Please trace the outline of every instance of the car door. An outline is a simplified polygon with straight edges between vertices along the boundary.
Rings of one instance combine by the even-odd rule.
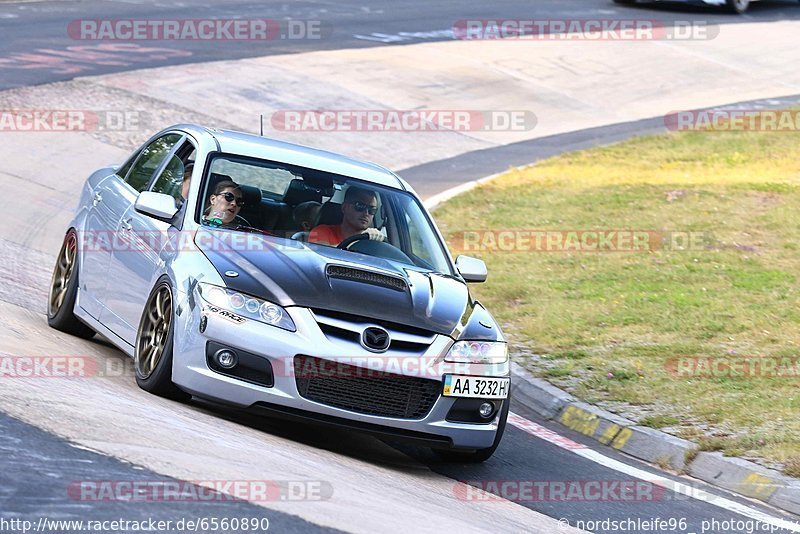
[[[83,227],[83,231],[79,232],[81,256],[80,279],[81,289],[80,306],[93,317],[100,318],[107,281],[106,274],[114,245],[115,230],[121,216],[127,209],[128,199],[118,194],[118,190],[142,151],[140,147],[124,165],[108,176],[104,177],[93,186],[89,182],[91,203]]]
[[[136,333],[143,309],[155,278],[160,275],[166,262],[171,260],[170,253],[163,251],[172,224],[136,211],[135,200],[138,193],[132,193],[129,207],[120,219],[117,233],[120,246],[113,251],[108,270],[107,277],[113,287],[107,293],[104,309],[100,320],[131,345],[135,344]],[[180,188],[184,165],[180,158],[173,154],[181,148],[179,143],[173,148],[167,163],[162,164],[157,176],[149,190],[170,195],[176,199],[176,207],[180,194]],[[176,217],[182,216],[182,211]]]

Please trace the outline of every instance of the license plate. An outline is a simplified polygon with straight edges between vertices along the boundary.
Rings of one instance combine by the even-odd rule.
[[[506,378],[484,377],[449,375],[445,375],[443,396],[475,398],[500,399],[507,398],[508,394],[510,379]]]

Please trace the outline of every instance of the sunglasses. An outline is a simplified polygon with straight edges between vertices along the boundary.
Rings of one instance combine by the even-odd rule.
[[[218,196],[222,196],[227,202],[233,202],[235,201],[237,206],[241,207],[245,205],[245,203],[242,197],[238,197],[230,192],[223,192]]]
[[[366,212],[370,215],[375,215],[378,208],[359,201],[355,201],[351,203],[357,212]]]

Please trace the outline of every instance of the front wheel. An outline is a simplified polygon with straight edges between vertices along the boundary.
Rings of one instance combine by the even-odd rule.
[[[188,400],[191,396],[177,387],[171,380],[173,359],[174,314],[172,289],[168,279],[162,278],[153,289],[147,301],[140,323],[134,349],[134,364],[137,384],[142,389],[158,396],[180,401]]]
[[[76,231],[71,229],[66,234],[53,271],[48,299],[48,310],[47,319],[50,327],[86,339],[93,337],[95,332],[76,317],[74,311],[78,288],[78,241]]]
[[[435,453],[448,462],[461,463],[480,463],[489,459],[494,453],[499,445],[504,433],[509,412],[511,396],[505,399],[501,412],[497,430],[494,441],[490,447],[469,452],[465,452],[450,450],[434,450]]]
[[[726,8],[730,11],[734,13],[741,14],[748,10],[750,0],[726,0]]]

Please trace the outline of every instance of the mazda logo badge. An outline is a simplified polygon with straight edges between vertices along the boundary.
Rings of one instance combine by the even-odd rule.
[[[361,341],[362,346],[368,350],[374,352],[385,352],[389,347],[391,340],[388,332],[382,328],[378,327],[368,327],[362,332]]]

